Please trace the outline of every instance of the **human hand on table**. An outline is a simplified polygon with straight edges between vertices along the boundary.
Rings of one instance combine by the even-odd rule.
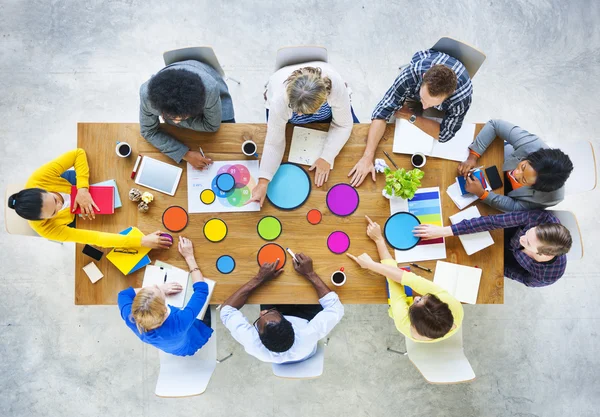
[[[214,162],[209,158],[204,157],[200,152],[196,151],[192,151],[190,150],[184,155],[182,159],[190,163],[195,169],[204,170]]]
[[[347,256],[353,260],[362,268],[369,268],[374,262],[370,256],[368,254],[364,253],[360,256],[356,257],[349,253],[347,253]]]
[[[160,288],[166,296],[167,295],[171,295],[175,294],[180,293],[183,289],[182,285],[176,282],[171,282],[160,285]]]
[[[463,162],[459,164],[457,170],[459,175],[465,177],[469,174],[470,170],[476,167],[478,162],[478,157],[472,154],[470,154],[468,158]]]
[[[258,184],[252,189],[252,193],[251,197],[244,205],[249,204],[253,202],[258,202],[261,208],[263,206],[267,191],[269,181],[264,178],[260,178]]]
[[[328,176],[331,168],[330,164],[322,158],[319,158],[308,170],[311,171],[316,169],[315,174],[315,183],[317,187],[321,187],[328,180]]]
[[[192,241],[182,236],[179,236],[178,247],[178,249],[180,253],[186,261],[189,259],[193,260],[195,259]]]
[[[82,218],[85,219],[89,218],[91,220],[95,219],[94,207],[98,212],[99,209],[90,194],[88,188],[79,188],[76,195],[72,209],[74,213],[79,206],[81,209]]]
[[[295,255],[297,261],[294,261],[293,263],[295,271],[301,275],[307,277],[314,272],[313,264],[313,260],[309,256],[302,253],[298,253]]]
[[[369,157],[364,154],[349,173],[348,177],[352,176],[350,184],[351,186],[356,187],[360,186],[364,180],[370,173],[373,181],[376,181],[376,174],[374,165],[373,161],[373,157]]]
[[[466,176],[466,181],[465,190],[470,193],[476,195],[477,197],[481,197],[484,193],[485,191],[482,185],[480,180],[472,174],[470,174]]]
[[[365,215],[365,217],[368,223],[367,228],[367,232],[368,237],[376,243],[384,240],[382,234],[380,225],[377,223],[372,221],[369,217]]]
[[[264,263],[260,268],[258,273],[255,278],[255,279],[261,283],[261,284],[270,280],[274,278],[283,273],[283,268],[276,270],[277,266],[280,260],[278,257],[275,262],[271,263]]]
[[[420,224],[413,229],[413,235],[425,239],[433,239],[441,237],[453,236],[451,226],[444,227],[427,224]]]
[[[143,247],[148,247],[154,249],[169,249],[172,243],[170,239],[165,236],[159,235],[162,233],[160,230],[143,237],[141,243]]]

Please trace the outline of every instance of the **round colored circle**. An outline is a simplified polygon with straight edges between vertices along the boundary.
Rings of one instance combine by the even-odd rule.
[[[282,226],[280,221],[276,217],[270,216],[265,216],[258,222],[257,227],[257,231],[260,237],[265,240],[270,241],[277,239],[280,235],[282,231]]]
[[[356,189],[348,184],[341,183],[333,186],[328,192],[326,198],[326,202],[329,209],[335,215],[343,217],[354,213],[358,207],[359,203],[359,196]]]
[[[322,213],[317,209],[311,209],[307,214],[307,220],[310,224],[315,225],[319,224],[321,222],[322,218]]]
[[[336,254],[341,254],[347,251],[350,245],[350,239],[348,235],[344,232],[340,231],[334,231],[328,236],[327,241],[327,246],[330,251]]]
[[[217,259],[216,263],[216,267],[219,272],[223,274],[228,274],[232,272],[235,268],[236,264],[234,259],[231,256],[227,255],[223,255]]]
[[[185,209],[179,206],[171,206],[165,210],[163,214],[162,219],[163,224],[166,229],[172,232],[179,232],[183,230],[187,225],[188,221],[188,214]]]
[[[421,239],[413,235],[413,230],[417,225],[421,224],[418,218],[410,212],[398,212],[388,218],[384,226],[384,236],[389,245],[398,250],[409,250],[416,246]]]
[[[270,263],[274,262],[279,259],[276,269],[279,270],[285,265],[286,261],[286,253],[283,248],[279,245],[275,243],[267,243],[260,248],[257,255],[257,261],[260,267],[266,263]]]
[[[217,180],[218,176],[217,176],[215,177],[214,177],[211,183],[211,188],[217,197],[221,199],[225,199],[235,191],[235,189],[232,189],[226,192],[220,189],[217,185]]]
[[[235,187],[240,188],[248,184],[251,178],[249,170],[245,165],[237,164],[230,167],[226,172],[233,176],[235,180]]]
[[[233,189],[235,185],[236,182],[234,176],[229,173],[223,173],[219,175],[218,175],[216,179],[216,184],[219,189],[225,192],[227,192]]]
[[[304,204],[310,195],[311,189],[311,182],[308,173],[298,165],[287,162],[281,164],[267,188],[267,198],[275,208],[286,210],[292,210],[297,208]]]
[[[222,219],[214,218],[207,221],[204,226],[203,231],[206,238],[210,241],[215,243],[223,240],[226,236],[228,231],[226,223]]]
[[[236,188],[230,195],[225,198],[232,206],[236,207],[240,207],[244,205],[251,197],[251,193],[250,189],[246,186],[240,188]]]
[[[207,205],[212,204],[215,200],[216,196],[214,192],[210,189],[204,189],[200,194],[200,198],[201,202]]]

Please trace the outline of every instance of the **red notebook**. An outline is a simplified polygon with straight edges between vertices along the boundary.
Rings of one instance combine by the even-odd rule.
[[[90,186],[89,191],[99,210],[94,209],[95,214],[114,214],[114,186]],[[78,191],[76,186],[72,186],[71,195],[71,208],[74,207],[74,202]],[[81,214],[81,207],[78,207],[74,213],[75,214]]]

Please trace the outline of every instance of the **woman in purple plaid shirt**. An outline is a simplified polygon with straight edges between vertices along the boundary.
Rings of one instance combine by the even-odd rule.
[[[474,233],[499,229],[505,229],[505,263],[504,272],[505,276],[531,287],[547,286],[555,282],[563,275],[566,268],[566,255],[572,246],[572,238],[569,232],[552,213],[540,210],[533,210],[478,217],[445,227],[429,225],[419,225],[414,230],[414,235],[426,239]]]

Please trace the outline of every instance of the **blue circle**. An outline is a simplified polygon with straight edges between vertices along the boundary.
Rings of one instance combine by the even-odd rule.
[[[420,238],[413,236],[413,229],[421,223],[417,217],[411,213],[407,212],[398,212],[391,216],[386,222],[384,228],[384,236],[389,245],[398,250],[407,250],[411,249],[419,243]]]
[[[304,204],[308,198],[311,191],[311,181],[306,171],[298,165],[290,163],[282,163],[268,186],[267,193],[267,198],[275,208],[286,210],[292,210],[297,208]]]
[[[219,175],[218,175],[216,179],[216,184],[219,189],[225,192],[231,191],[234,187],[235,185],[235,181],[234,177],[230,174],[228,173],[223,173]]]
[[[216,262],[216,266],[218,271],[223,274],[228,274],[232,272],[234,270],[235,266],[235,261],[231,256],[227,255],[222,255],[224,256],[219,257]]]
[[[211,183],[211,188],[217,197],[221,199],[225,199],[231,195],[235,190],[233,189],[227,192],[222,191],[217,185],[217,180],[218,176],[214,177]],[[223,203],[223,201],[220,202]]]

